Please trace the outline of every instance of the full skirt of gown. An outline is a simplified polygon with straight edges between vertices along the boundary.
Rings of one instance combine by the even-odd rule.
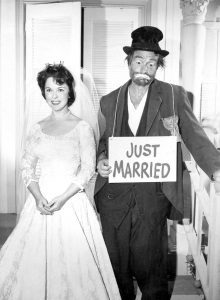
[[[30,194],[27,199],[17,225],[3,246],[0,252],[0,300],[103,300],[107,299],[116,300],[121,299],[108,255],[97,216],[93,207],[84,192],[79,192],[65,203],[61,210],[49,216],[43,215],[37,210],[34,198]],[[68,187],[71,182],[71,178],[56,176],[52,178],[42,178],[39,183],[42,193],[47,199],[51,199],[61,193]]]

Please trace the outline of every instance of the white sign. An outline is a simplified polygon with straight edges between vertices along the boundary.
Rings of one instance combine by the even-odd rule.
[[[176,171],[177,149],[177,138],[174,136],[162,136],[158,137],[152,136],[154,137],[113,137],[109,138],[109,164],[111,167],[111,172],[109,176],[109,183],[148,182],[169,182],[176,181]]]

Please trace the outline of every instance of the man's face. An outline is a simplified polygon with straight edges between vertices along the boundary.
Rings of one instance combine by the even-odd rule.
[[[140,86],[144,86],[149,85],[154,78],[158,67],[158,63],[159,55],[154,53],[150,51],[136,50],[133,55],[133,57],[129,66],[129,72],[131,80],[136,84]]]

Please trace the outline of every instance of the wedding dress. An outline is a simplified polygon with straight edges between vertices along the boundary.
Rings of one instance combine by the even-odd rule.
[[[31,181],[38,181],[42,193],[48,201],[63,193],[72,182],[76,184],[82,189],[65,203],[63,207],[52,215],[42,215],[37,209],[33,196],[29,195],[26,201],[17,225],[0,251],[0,300],[117,300],[121,299],[104,242],[96,213],[84,192],[84,188],[94,173],[95,161],[95,144],[91,127],[82,119],[72,130],[65,134],[57,136],[48,135],[42,131],[39,122],[33,126],[27,139],[22,166],[22,173],[25,184],[28,186]],[[40,179],[36,175],[36,165],[40,163]]]

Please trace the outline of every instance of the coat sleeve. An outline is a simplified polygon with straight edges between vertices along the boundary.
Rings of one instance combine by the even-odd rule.
[[[176,96],[178,103],[179,127],[181,136],[185,144],[191,153],[196,162],[207,175],[211,177],[214,172],[220,169],[220,153],[210,141],[209,139],[196,118],[192,110],[185,90],[181,87],[179,87],[178,95]]]

